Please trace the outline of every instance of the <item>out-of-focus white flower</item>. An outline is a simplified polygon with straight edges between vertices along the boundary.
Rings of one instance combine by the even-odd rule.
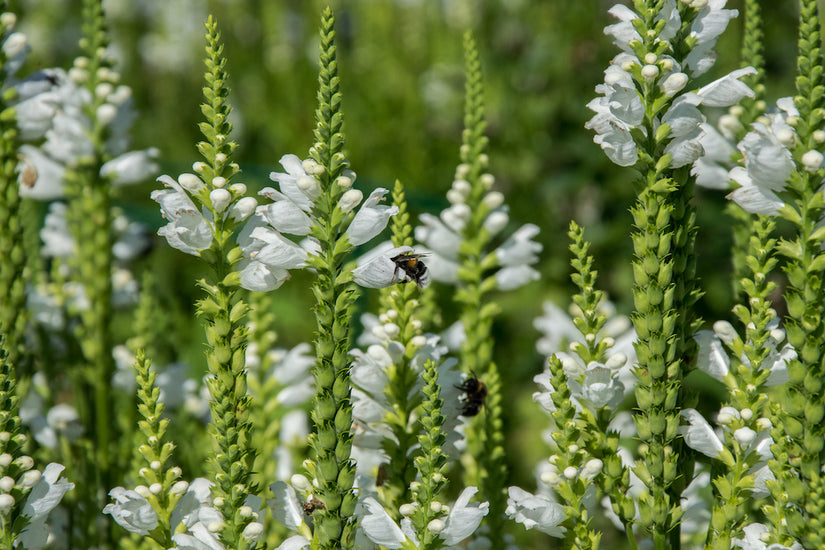
[[[764,524],[758,523],[753,523],[743,527],[744,538],[740,539],[733,539],[732,546],[741,548],[743,550],[803,550],[802,545],[795,541],[790,547],[776,543],[769,545],[761,539],[768,533],[768,529]]]
[[[65,493],[74,488],[74,484],[67,481],[59,476],[65,467],[57,463],[50,463],[44,470],[40,479],[28,495],[22,514],[29,518],[29,523],[19,537],[19,543],[24,547],[31,550],[39,550],[46,546],[49,533],[46,521],[50,513],[60,502]]]
[[[800,116],[791,98],[783,98],[777,101],[777,111],[768,115],[764,122],[754,122],[752,129],[738,144],[746,165],[734,167],[728,176],[740,186],[727,196],[732,200],[749,212],[775,216],[784,203],[776,193],[784,190],[794,166],[788,144],[794,142],[795,130],[788,123],[788,119]]]
[[[563,538],[566,529],[560,525],[566,518],[564,507],[544,496],[532,494],[517,487],[513,486],[508,489],[508,505],[505,512],[510,518],[524,525],[526,529],[536,529],[554,537]]]
[[[720,454],[724,449],[724,445],[710,425],[699,412],[694,409],[683,409],[680,415],[690,423],[686,426],[680,426],[679,431],[683,436],[685,441],[689,447],[711,458],[718,458]]]
[[[160,170],[155,160],[161,155],[158,148],[150,148],[145,150],[130,151],[103,164],[100,171],[101,176],[111,178],[112,183],[117,186],[129,185],[144,182],[156,174]]]
[[[65,167],[44,153],[38,148],[28,144],[24,144],[18,149],[22,164],[21,170],[20,193],[22,197],[38,200],[50,200],[61,198],[65,195],[63,180],[65,172]],[[34,177],[33,183],[30,178],[24,181],[23,174],[29,169],[29,174]]]
[[[199,256],[201,250],[207,249],[211,245],[213,237],[211,224],[197,208],[192,200],[179,182],[166,175],[157,178],[169,189],[156,190],[151,193],[151,198],[160,204],[162,215],[169,223],[159,229],[158,234],[166,238],[171,246],[188,254]]]

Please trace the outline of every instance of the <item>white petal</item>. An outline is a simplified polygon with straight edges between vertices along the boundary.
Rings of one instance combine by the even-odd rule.
[[[259,193],[271,198],[281,196],[276,202],[259,207],[258,212],[263,215],[268,223],[275,229],[283,233],[298,235],[308,235],[311,225],[311,219],[301,207],[291,200],[269,188],[267,188]],[[270,193],[264,193],[267,189],[270,189]]]
[[[444,544],[448,546],[452,546],[456,545],[474,533],[489,510],[489,503],[485,502],[480,504],[470,504],[470,500],[479,490],[475,487],[466,487],[461,494],[452,508],[446,521],[446,528],[440,534],[444,540]]]
[[[239,265],[240,277],[240,284],[244,289],[262,292],[267,292],[278,288],[291,277],[287,270],[280,268],[268,266],[260,262],[245,259],[241,261]]]
[[[65,171],[65,166],[46,155],[38,148],[24,143],[19,147],[19,152],[25,163],[31,164],[37,174],[37,178],[32,187],[21,183],[20,190],[21,196],[38,200],[51,200],[61,198],[65,195],[63,178]]]
[[[538,226],[528,223],[519,228],[510,238],[497,248],[495,252],[501,266],[513,266],[523,264],[532,264],[537,262],[538,258],[537,254],[542,251],[542,245],[532,240],[540,231]]]
[[[398,206],[379,205],[379,203],[388,192],[388,190],[381,188],[377,188],[370,195],[356,214],[346,232],[349,240],[352,245],[357,246],[366,243],[381,232],[386,226],[390,217],[398,213]]]
[[[360,525],[370,540],[379,545],[392,549],[401,548],[402,544],[407,540],[402,531],[380,504],[373,497],[369,497],[363,500],[363,505],[367,512],[361,519]]]
[[[685,409],[681,411],[681,415],[689,422],[689,426],[680,426],[679,431],[683,436],[688,446],[693,449],[711,458],[716,458],[724,448],[723,444],[710,425],[699,412],[694,409]]]
[[[705,372],[714,378],[721,381],[729,373],[729,358],[722,344],[721,340],[710,330],[703,330],[698,332],[693,336],[698,345],[697,365],[699,369]]]
[[[459,247],[461,243],[461,236],[451,230],[437,217],[430,214],[421,214],[420,219],[423,225],[415,227],[415,236],[416,240],[422,243],[430,250],[450,260],[456,260],[458,256]]]
[[[738,79],[748,75],[755,74],[756,70],[751,67],[735,70],[723,77],[714,81],[700,89],[697,94],[702,100],[703,105],[714,107],[725,107],[736,104],[745,97],[749,97],[753,98],[755,94],[746,84]]]
[[[540,276],[539,272],[532,268],[526,265],[519,265],[505,267],[496,272],[495,276],[498,288],[501,290],[511,290],[519,287],[532,281],[538,280]]]
[[[278,546],[276,550],[298,550],[302,549],[309,548],[311,542],[303,536],[299,535],[294,536],[290,537],[284,541]]]
[[[33,520],[46,517],[59,503],[65,493],[74,488],[74,484],[66,481],[65,478],[60,478],[60,473],[66,468],[62,465],[57,463],[49,463],[42,473],[42,477],[32,489],[28,496],[24,507],[22,513]]]
[[[108,493],[117,502],[104,506],[103,514],[111,514],[116,523],[128,531],[145,536],[159,524],[157,515],[147,500],[143,496],[132,490],[126,490],[121,487],[117,487]]]
[[[731,179],[741,186],[730,193],[726,197],[735,202],[741,207],[748,212],[772,216],[777,215],[784,203],[772,190],[756,186],[745,168],[738,166],[732,169],[729,175]]]
[[[270,485],[270,489],[275,497],[271,499],[267,499],[267,503],[271,509],[273,517],[278,522],[292,530],[296,530],[303,524],[303,510],[301,505],[292,486],[282,481],[278,481]]]
[[[534,495],[514,486],[508,489],[508,503],[506,514],[519,523],[523,524],[526,529],[537,529],[554,537],[560,538],[564,536],[566,529],[560,526],[566,516],[562,506],[541,495]]]
[[[354,281],[361,286],[368,288],[384,288],[401,281],[406,280],[406,276],[403,272],[395,263],[392,259],[401,254],[412,252],[413,248],[404,246],[406,247],[391,248],[374,255],[361,265],[360,265],[352,271]]]
[[[258,239],[263,245],[258,251],[254,259],[271,267],[286,269],[298,269],[305,266],[308,254],[303,248],[286,238],[277,232],[265,227],[256,227],[250,235],[251,239]]]
[[[154,161],[159,155],[160,151],[154,147],[149,149],[129,152],[119,156],[107,162],[101,167],[100,175],[104,177],[108,177],[112,178],[112,183],[117,186],[129,185],[142,182],[150,178],[157,173],[159,167]]]
[[[181,550],[224,550],[225,548],[217,539],[215,535],[210,532],[204,524],[199,523],[192,526],[190,530],[191,534],[177,534],[172,536],[172,539]]]

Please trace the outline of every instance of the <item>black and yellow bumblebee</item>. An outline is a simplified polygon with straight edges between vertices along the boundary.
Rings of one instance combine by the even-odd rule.
[[[422,253],[405,252],[391,258],[397,268],[392,278],[394,279],[398,276],[407,277],[403,282],[413,281],[420,288],[425,288],[429,283],[429,273],[428,269],[421,258],[427,255]]]
[[[461,382],[463,383],[455,387],[465,393],[461,398],[462,407],[460,415],[466,417],[476,416],[484,405],[488,392],[485,384],[477,377],[474,375]]]

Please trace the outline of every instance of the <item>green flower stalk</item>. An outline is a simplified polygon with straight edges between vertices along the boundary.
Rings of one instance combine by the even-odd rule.
[[[313,463],[311,477],[317,479],[319,496],[325,507],[316,511],[313,545],[323,549],[352,548],[354,543],[356,496],[352,489],[355,476],[355,465],[351,459],[352,439],[352,415],[349,349],[351,333],[351,321],[357,290],[350,271],[344,269],[344,262],[353,248],[345,232],[348,215],[342,210],[340,202],[346,190],[341,184],[348,162],[344,154],[343,118],[336,55],[333,12],[327,7],[322,15],[318,101],[316,115],[315,144],[310,151],[311,158],[323,171],[316,176],[322,192],[313,205],[313,222],[309,234],[316,238],[320,246],[319,254],[309,256],[308,265],[316,270],[317,278],[313,287],[316,303],[317,332],[315,342],[317,361],[313,371],[317,388],[312,415],[315,431],[310,437]]]
[[[634,0],[632,9],[618,5],[610,11],[621,20],[606,29],[623,51],[607,71],[605,83],[599,91],[605,94],[588,105],[596,114],[586,125],[598,132],[594,140],[601,145],[610,159],[622,166],[635,166],[640,171],[637,203],[632,209],[634,224],[634,322],[639,339],[635,347],[639,362],[636,396],[640,411],[635,418],[639,437],[644,441],[635,471],[650,492],[640,498],[640,524],[653,536],[654,548],[679,547],[680,497],[691,476],[692,463],[684,456],[678,432],[681,408],[691,403],[682,386],[682,378],[692,369],[695,352],[692,336],[699,322],[692,308],[700,293],[695,277],[695,214],[689,203],[695,182],[688,169],[704,151],[698,141],[704,119],[697,105],[728,106],[753,93],[738,79],[754,72],[751,68],[736,71],[694,92],[682,92],[697,77],[712,65],[711,49],[725,25],[716,25],[712,32],[705,25],[709,16],[725,22],[736,13],[701,1],[680,2],[667,14],[664,0]]]
[[[11,550],[22,547],[34,550],[42,548],[47,541],[43,533],[48,532],[46,521],[51,510],[59,504],[64,494],[73,488],[73,484],[65,481],[60,475],[64,467],[56,463],[49,464],[42,472],[34,468],[34,460],[24,452],[29,443],[27,436],[22,431],[14,369],[7,359],[4,339],[0,337],[0,422],[0,496],[0,550]]]
[[[625,388],[618,375],[629,359],[613,347],[616,341],[604,335],[607,317],[602,310],[604,293],[595,289],[596,273],[582,229],[571,221],[570,230],[573,274],[571,278],[580,291],[572,298],[579,311],[572,323],[581,335],[570,346],[564,362],[555,352],[549,359],[548,370],[534,378],[544,390],[534,397],[554,421],[550,434],[554,451],[540,479],[555,493],[555,503],[542,496],[532,495],[516,487],[510,487],[507,514],[519,522],[565,540],[565,547],[584,549],[598,548],[601,535],[595,528],[585,503],[597,496],[596,491],[609,496],[613,510],[623,523],[631,548],[637,548],[632,528],[636,511],[635,503],[629,495],[630,473],[618,454],[619,436],[608,429],[624,396]]]
[[[743,40],[741,52],[741,67],[753,67],[756,72],[742,78],[754,93],[753,98],[745,97],[739,104],[730,108],[730,115],[734,117],[736,122],[733,126],[733,140],[740,141],[751,126],[766,110],[764,76],[764,41],[763,22],[759,0],[745,0]],[[742,295],[740,280],[748,275],[747,256],[752,234],[759,222],[753,219],[753,215],[731,202],[726,205],[726,213],[733,218],[731,255],[733,271],[733,287],[737,297]],[[742,156],[737,154],[737,161]]]
[[[718,416],[718,423],[724,426],[723,450],[716,455],[722,463],[714,469],[719,472],[713,479],[715,492],[706,549],[729,549],[733,539],[744,539],[744,528],[749,522],[749,505],[753,499],[752,493],[756,488],[756,470],[765,460],[751,442],[766,436],[771,427],[769,399],[766,386],[777,358],[787,354],[776,349],[778,343],[777,330],[778,321],[768,298],[776,285],[767,278],[778,262],[773,256],[776,240],[770,237],[776,224],[767,216],[756,216],[745,261],[750,274],[739,281],[747,300],[747,306],[738,305],[733,309],[744,329],[745,339],[740,338],[727,322],[718,322],[714,325],[715,337],[704,331],[697,335],[700,345],[701,362],[699,366],[720,379],[727,387],[730,396]],[[720,363],[714,358],[712,350],[718,345],[717,337],[730,349],[731,365]]]
[[[159,179],[170,189],[152,192],[152,198],[160,203],[163,214],[170,223],[158,231],[176,248],[202,258],[212,271],[210,277],[197,283],[207,296],[198,301],[197,308],[205,328],[207,346],[206,355],[210,376],[207,380],[212,421],[208,428],[215,448],[211,463],[214,473],[213,502],[225,521],[219,537],[225,546],[233,548],[254,548],[257,538],[244,535],[256,516],[247,512],[246,499],[259,493],[252,479],[252,470],[256,452],[251,443],[250,397],[247,392],[245,357],[247,339],[246,318],[248,307],[242,298],[238,268],[243,253],[232,241],[241,223],[251,216],[257,204],[254,198],[246,197],[246,185],[229,181],[240,171],[238,165],[230,160],[237,144],[229,139],[232,127],[228,120],[229,113],[226,60],[215,20],[210,17],[206,22],[206,45],[204,100],[201,108],[206,120],[199,125],[205,139],[197,144],[204,161],[193,164],[197,174],[182,174],[177,181],[165,175]],[[210,213],[206,218],[202,213],[201,207]]]
[[[807,547],[815,548],[823,544],[822,532],[812,529],[812,512],[820,508],[808,498],[814,487],[819,487],[825,448],[825,406],[821,398],[825,372],[825,351],[821,346],[825,333],[825,289],[821,283],[825,272],[825,256],[822,252],[825,232],[820,226],[825,210],[825,200],[821,191],[824,172],[822,168],[822,144],[825,140],[823,125],[825,117],[822,44],[817,2],[808,0],[801,0],[796,87],[793,105],[799,113],[788,121],[797,134],[789,147],[793,164],[786,186],[788,199],[778,213],[796,227],[795,238],[780,240],[777,251],[787,259],[785,270],[789,282],[784,296],[789,310],[785,325],[788,340],[799,356],[788,364],[789,383],[779,410],[782,431],[774,438],[778,445],[774,451],[777,461],[773,466],[777,481],[776,489],[787,494],[787,499],[798,506],[778,508],[783,502],[776,502],[773,517],[778,542],[785,543],[790,535]]]
[[[24,335],[29,316],[26,306],[26,295],[24,273],[26,262],[24,235],[26,224],[23,217],[28,211],[23,212],[18,180],[18,134],[14,109],[11,105],[16,95],[14,88],[8,87],[0,98],[0,256],[4,259],[0,266],[0,333],[4,335],[7,352],[7,361],[21,372],[20,360],[23,353]],[[13,13],[3,13],[0,17],[0,34],[6,42],[23,36],[11,36],[16,19]],[[0,74],[8,74],[6,47],[0,51]],[[27,176],[34,176],[29,172]]]
[[[446,440],[442,428],[445,419],[442,413],[443,402],[440,398],[440,389],[438,383],[438,369],[434,361],[426,360],[424,367],[423,379],[425,384],[422,390],[424,398],[420,418],[421,432],[418,436],[418,441],[421,448],[420,454],[413,459],[418,476],[411,488],[416,505],[414,513],[410,517],[419,537],[419,549],[436,550],[443,547],[443,540],[438,534],[443,531],[447,511],[440,500],[447,483],[445,476],[447,459],[442,450]]]

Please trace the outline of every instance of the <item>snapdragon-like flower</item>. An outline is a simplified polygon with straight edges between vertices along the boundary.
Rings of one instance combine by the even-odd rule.
[[[362,502],[359,527],[372,542],[387,548],[395,549],[410,545],[417,547],[419,543],[419,537],[414,528],[411,520],[407,517],[403,517],[400,528],[379,502],[372,497],[367,497]],[[450,547],[457,545],[475,532],[490,509],[487,502],[479,504],[470,503],[470,499],[479,491],[476,487],[468,487],[463,490],[445,518],[431,522],[428,528],[439,535],[445,546]]]
[[[419,250],[428,254],[427,266],[432,279],[449,284],[457,284],[460,259],[459,252],[463,238],[462,234],[472,214],[466,202],[470,192],[470,185],[464,178],[469,167],[462,164],[457,167],[455,179],[446,197],[453,203],[438,216],[423,214],[419,217],[422,224],[415,228],[415,238],[425,246]],[[539,273],[532,267],[537,261],[543,245],[533,240],[540,228],[533,224],[525,224],[494,250],[482,258],[482,267],[496,270],[493,275],[496,287],[502,290],[514,289],[539,278]],[[509,222],[507,206],[503,204],[504,197],[498,191],[488,191],[481,201],[481,208],[485,208],[483,227],[492,237],[501,232]],[[482,180],[488,189],[494,184],[493,175],[483,174]]]
[[[17,541],[21,546],[30,550],[39,550],[46,546],[50,530],[46,523],[50,513],[61,501],[66,492],[74,488],[74,484],[59,476],[66,467],[57,463],[50,463],[43,471],[38,481],[31,490],[26,500],[22,513],[29,518],[29,522]]]
[[[193,188],[189,180],[195,178],[202,184],[197,176],[190,174],[182,174],[177,181],[165,174],[157,179],[168,189],[156,190],[151,193],[151,198],[160,204],[162,216],[168,221],[167,225],[160,228],[158,234],[166,238],[170,246],[188,254],[199,256],[201,250],[207,249],[212,243],[213,237],[213,230],[211,217],[207,209],[199,209],[192,200],[189,194]]]
[[[744,536],[742,539],[733,539],[732,543],[733,547],[737,547],[743,550],[803,550],[802,545],[795,541],[790,547],[777,543],[768,545],[763,539],[767,537],[769,533],[768,527],[760,523],[753,523],[743,528]]]
[[[251,217],[241,232],[238,243],[245,256],[240,265],[241,286],[250,290],[267,291],[277,288],[289,278],[289,270],[304,268],[308,255],[317,253],[318,243],[308,236],[312,227],[314,202],[321,196],[322,190],[315,176],[324,169],[311,160],[302,161],[295,155],[289,154],[282,157],[280,161],[286,172],[272,172],[269,177],[278,184],[279,189],[268,187],[258,193],[273,201],[257,207],[255,216]],[[341,209],[349,213],[361,202],[360,209],[355,213],[346,230],[346,234],[351,244],[357,246],[367,242],[379,234],[385,227],[390,217],[399,211],[397,207],[379,204],[388,190],[380,188],[373,191],[363,204],[361,192],[350,188],[342,199]],[[345,171],[346,184],[351,185],[356,176],[352,171]],[[300,243],[296,243],[285,235],[305,237]],[[382,286],[387,286],[393,282],[388,282]]]
[[[21,147],[22,173],[27,173],[27,178],[21,178],[21,196],[42,200],[63,197],[63,179],[66,167],[71,166],[81,157],[93,154],[94,148],[91,138],[92,121],[86,111],[95,98],[82,84],[89,76],[84,69],[79,68],[84,62],[76,60],[75,67],[68,73],[60,69],[46,69],[35,72],[16,86],[19,95],[16,109],[18,125],[23,139],[29,141],[46,138],[38,148],[30,145]],[[111,69],[102,68],[103,74],[95,95],[104,102],[97,108],[96,117],[108,130],[104,150],[112,158],[101,167],[100,175],[116,186],[130,185],[147,180],[159,170],[155,162],[160,152],[155,148],[128,152],[130,140],[128,133],[135,116],[131,91],[128,86],[116,84],[117,76]]]
[[[558,538],[563,537],[566,530],[561,524],[566,518],[565,507],[542,495],[534,495],[515,486],[508,488],[508,505],[505,513],[511,518],[520,523],[527,529],[535,529]]]
[[[694,338],[698,345],[697,364],[698,368],[717,380],[723,381],[728,377],[730,368],[730,359],[723,343],[729,343],[729,339],[738,337],[734,329],[729,323],[721,321],[714,324],[714,331],[703,330],[697,333]],[[770,335],[764,345],[769,349],[769,353],[757,368],[761,371],[770,371],[764,383],[768,387],[779,385],[788,381],[787,367],[789,362],[797,357],[797,353],[789,343],[782,345],[785,340],[785,331],[779,328],[779,319],[773,319],[769,324],[768,328]],[[743,354],[740,360],[745,367],[753,368],[747,356]]]
[[[797,140],[795,129],[788,123],[789,119],[800,116],[790,96],[777,101],[778,110],[763,117],[752,125],[752,129],[737,145],[744,159],[744,166],[733,167],[728,177],[740,186],[727,196],[749,212],[768,215],[776,215],[784,203],[776,193],[783,191],[794,167],[791,151]]]

